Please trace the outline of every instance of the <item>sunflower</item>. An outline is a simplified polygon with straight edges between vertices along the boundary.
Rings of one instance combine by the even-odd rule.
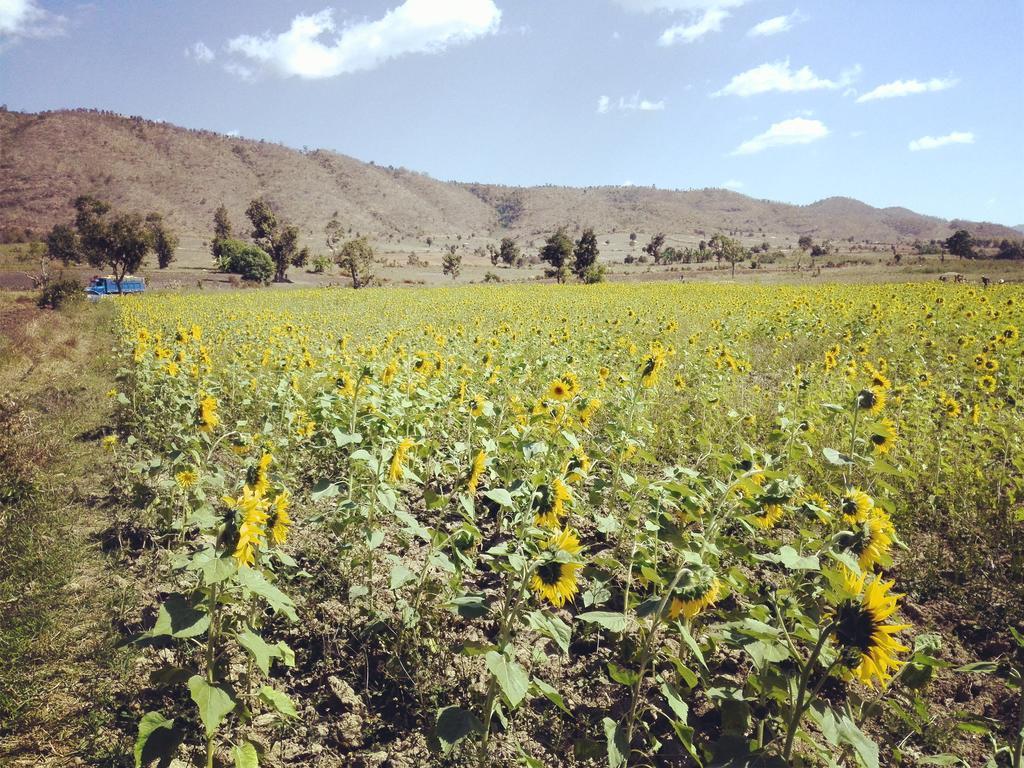
[[[853,675],[867,686],[885,685],[902,663],[894,655],[909,651],[892,636],[910,626],[889,624],[885,621],[896,611],[898,595],[888,593],[894,582],[884,582],[874,576],[865,587],[866,573],[859,576],[847,574],[845,588],[847,596],[836,608],[833,632],[836,640],[843,650],[843,660]]]
[[[829,506],[827,501],[821,494],[811,490],[804,489],[799,492],[794,501],[798,508],[805,513],[816,516],[821,522],[826,522],[830,519]]]
[[[859,489],[849,488],[840,500],[840,508],[845,520],[851,524],[859,523],[865,521],[874,506],[874,501],[869,495]]]
[[[192,470],[182,470],[175,475],[175,479],[178,486],[184,490],[194,487],[198,480],[198,474]]]
[[[1012,344],[1018,340],[1020,336],[1020,331],[1016,326],[1010,325],[1003,330],[1001,334],[1001,338],[1004,343]]]
[[[946,415],[951,418],[956,418],[960,416],[962,412],[962,408],[958,401],[946,392],[942,392],[939,399],[941,407]]]
[[[688,620],[692,619],[701,612],[715,603],[720,596],[721,586],[712,569],[705,565],[692,569],[688,568],[684,570],[673,593],[668,612],[671,619],[675,620],[681,615]]]
[[[590,398],[581,404],[578,414],[581,425],[585,427],[589,426],[591,420],[596,411],[601,407],[602,403],[598,398]]]
[[[405,437],[396,447],[390,464],[388,476],[389,481],[393,483],[398,483],[404,478],[404,467],[409,451],[415,443],[411,437]]]
[[[556,607],[561,608],[568,601],[572,601],[578,591],[577,572],[583,567],[582,563],[571,560],[583,549],[575,533],[569,528],[553,533],[547,543],[545,557],[536,567],[530,581],[530,588],[541,598],[545,599]]]
[[[890,450],[897,436],[895,425],[893,421],[886,417],[873,427],[872,432],[868,437],[874,451],[879,454],[885,454]]]
[[[644,359],[639,367],[641,384],[646,388],[653,387],[657,382],[658,376],[665,364],[665,352],[659,349],[653,349]]]
[[[591,461],[582,448],[583,447],[576,448],[573,454],[567,462],[564,472],[567,484],[573,484],[582,481],[584,477],[588,472],[591,465]]]
[[[856,408],[865,410],[870,413],[878,413],[884,406],[886,397],[885,390],[881,387],[874,385],[858,392],[856,398]]]
[[[475,418],[481,416],[484,412],[487,402],[483,395],[477,395],[471,397],[469,411],[471,416]]]
[[[979,389],[987,394],[995,393],[996,387],[996,379],[990,375],[984,375],[978,379],[977,385]]]
[[[238,539],[233,555],[242,567],[255,564],[255,553],[266,537],[265,526],[268,520],[269,501],[254,493],[247,484],[242,490],[242,495],[237,498],[225,496],[221,500],[240,517],[242,521],[238,529]]]
[[[279,545],[285,543],[288,530],[292,522],[288,513],[290,502],[290,495],[286,489],[278,494],[274,500],[270,517],[268,523],[270,538],[273,543]]]
[[[775,503],[764,504],[758,512],[748,518],[753,525],[763,530],[767,530],[773,528],[783,516],[785,509],[781,504]]]
[[[272,454],[264,453],[261,457],[256,465],[249,468],[247,475],[246,484],[256,496],[261,497],[265,495],[269,487],[268,469],[273,460]]]
[[[471,496],[475,495],[480,480],[486,468],[487,456],[486,451],[480,450],[473,460],[467,483],[467,490]]]
[[[218,403],[216,399],[208,395],[204,395],[200,399],[195,422],[201,432],[211,433],[220,423],[220,419],[217,413]]]
[[[560,524],[560,518],[565,514],[564,503],[571,498],[567,487],[560,479],[555,478],[550,485],[543,484],[538,487],[533,498],[533,508],[535,512],[535,523],[541,527],[552,528],[558,528]]]
[[[836,543],[839,548],[856,556],[861,570],[870,571],[876,564],[889,565],[888,553],[892,545],[895,529],[887,513],[882,508],[874,507],[865,520],[853,526],[854,530],[840,532],[836,538]]]
[[[551,382],[546,391],[546,396],[549,400],[562,401],[569,399],[571,396],[571,391],[570,387],[563,379],[559,378]]]

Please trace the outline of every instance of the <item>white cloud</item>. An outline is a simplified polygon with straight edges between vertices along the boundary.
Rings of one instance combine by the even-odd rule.
[[[225,135],[229,137],[236,138],[240,136],[240,132],[238,129],[228,130]]]
[[[829,134],[829,130],[821,121],[802,118],[793,118],[774,124],[765,132],[743,143],[732,152],[733,156],[757,153],[770,147],[811,143],[824,138]]]
[[[233,62],[226,62],[223,67],[226,72],[246,82],[253,82],[256,78],[256,74],[254,70],[246,65]]]
[[[185,50],[185,56],[201,63],[208,63],[214,60],[215,56],[214,52],[202,41],[198,41]]]
[[[914,151],[929,150],[952,144],[974,144],[974,136],[972,132],[953,132],[941,137],[924,136],[919,139],[913,140],[909,143],[909,150]]]
[[[407,0],[377,20],[361,22],[338,29],[331,8],[313,14],[296,16],[287,31],[274,35],[269,33],[259,36],[243,35],[228,41],[228,49],[270,68],[284,76],[296,76],[312,79],[332,77],[347,73],[372,69],[391,59],[410,53],[438,53],[450,45],[497,32],[502,14],[492,0]]]
[[[769,36],[781,33],[790,30],[797,23],[805,18],[798,10],[794,10],[791,14],[777,16],[763,21],[757,24],[748,31],[748,36]]]
[[[838,81],[818,77],[807,65],[795,71],[791,69],[789,59],[782,61],[767,63],[758,66],[734,76],[728,84],[711,96],[734,95],[745,97],[773,91],[786,92],[798,92],[823,89],[836,89],[845,85],[859,74],[859,66],[844,71]]]
[[[51,13],[39,7],[36,0],[0,0],[0,40],[19,38],[42,38],[58,36],[64,34],[67,21],[66,17]]]
[[[721,186],[726,189],[737,190],[742,188],[746,185],[741,181],[732,179],[727,181],[723,182]]]
[[[648,13],[658,11],[672,12],[689,11],[703,11],[716,8],[738,7],[744,4],[749,0],[614,0],[619,6],[629,11]]]
[[[691,43],[712,32],[717,32],[721,30],[722,22],[730,16],[729,12],[719,8],[709,8],[697,20],[690,24],[681,24],[670,27],[663,32],[658,41],[660,46],[671,46],[678,42]]]
[[[874,100],[894,98],[923,93],[941,91],[951,88],[958,84],[959,80],[952,78],[934,78],[923,82],[915,79],[909,80],[899,80],[878,86],[872,90],[858,97],[857,102],[861,103]]]
[[[625,111],[661,111],[665,109],[666,103],[664,99],[657,101],[652,101],[648,99],[642,99],[638,92],[627,98],[621,97],[614,103],[606,94],[598,98],[597,112],[601,114],[605,114],[612,110]]]

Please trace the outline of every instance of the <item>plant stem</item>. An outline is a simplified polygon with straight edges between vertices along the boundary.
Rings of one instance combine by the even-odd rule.
[[[816,662],[825,643],[835,627],[835,623],[831,622],[820,634],[819,638],[801,673],[797,695],[791,717],[787,727],[787,735],[782,758],[789,764],[796,732],[805,710],[805,696],[808,684]],[[820,688],[822,680],[815,689],[815,694]]]

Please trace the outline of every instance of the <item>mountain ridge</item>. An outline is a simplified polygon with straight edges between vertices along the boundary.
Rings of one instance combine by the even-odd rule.
[[[71,199],[82,193],[96,194],[121,209],[161,211],[186,240],[197,244],[210,235],[213,210],[226,204],[237,230],[244,230],[243,212],[252,197],[266,197],[308,237],[319,239],[325,224],[334,214],[348,226],[375,239],[416,239],[486,233],[490,236],[540,236],[560,226],[594,226],[602,232],[631,231],[700,238],[723,230],[755,238],[791,242],[804,233],[813,237],[888,242],[949,237],[955,226],[967,225],[976,237],[1012,237],[1020,233],[998,224],[944,220],[898,207],[876,208],[853,198],[834,196],[802,206],[757,199],[726,189],[672,190],[631,186],[572,187],[555,185],[526,187],[475,182],[439,181],[423,173],[365,162],[331,150],[296,150],[278,144],[94,110],[71,110],[25,113],[0,109],[0,229],[30,229],[37,234],[71,218]]]

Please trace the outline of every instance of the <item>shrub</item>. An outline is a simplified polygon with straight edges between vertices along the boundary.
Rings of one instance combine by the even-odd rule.
[[[325,272],[332,262],[327,256],[318,256],[313,260],[310,272],[317,274],[321,274]]]
[[[584,273],[581,280],[586,284],[594,284],[604,282],[605,278],[606,270],[604,265],[595,264],[590,266]]]
[[[41,292],[37,302],[39,307],[46,308],[59,309],[64,305],[81,301],[84,296],[83,286],[74,278],[60,278],[46,284]]]
[[[256,246],[235,239],[225,239],[220,244],[220,260],[219,267],[221,271],[239,274],[244,280],[267,283],[274,274],[274,264],[270,256],[264,251]]]

